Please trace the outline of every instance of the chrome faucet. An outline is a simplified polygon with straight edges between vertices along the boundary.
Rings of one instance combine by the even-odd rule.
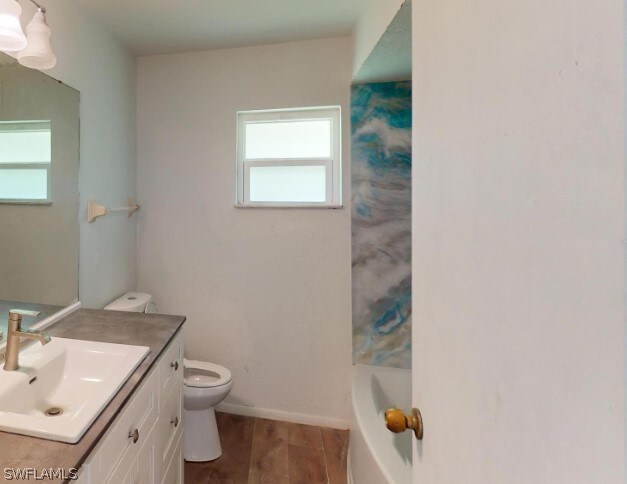
[[[21,329],[21,324],[22,316],[38,316],[40,313],[36,311],[14,309],[9,311],[7,338],[4,367],[4,371],[14,371],[19,369],[19,354],[21,338],[33,339],[38,340],[44,345],[50,342],[51,338],[47,333]]]

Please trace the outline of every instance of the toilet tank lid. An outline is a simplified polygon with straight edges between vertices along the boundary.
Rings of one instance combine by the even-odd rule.
[[[126,311],[139,312],[144,312],[147,304],[152,301],[152,295],[147,293],[135,292],[127,292],[122,296],[109,304],[103,309],[107,310]]]

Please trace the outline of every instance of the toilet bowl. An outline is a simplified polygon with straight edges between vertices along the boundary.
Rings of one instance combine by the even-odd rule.
[[[195,462],[210,461],[218,458],[222,454],[215,414],[215,408],[229,393],[233,385],[231,373],[227,368],[208,362],[184,359],[184,460]],[[156,312],[156,306],[151,295],[145,293],[133,292],[125,294],[104,308],[110,310],[138,312]]]
[[[215,406],[225,399],[233,385],[232,377],[229,370],[221,366],[211,363],[184,359],[184,401],[185,419],[184,452],[185,460],[194,462],[214,460],[222,454],[215,414]]]

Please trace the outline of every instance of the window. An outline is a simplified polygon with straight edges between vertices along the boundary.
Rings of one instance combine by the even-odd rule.
[[[249,207],[341,207],[341,140],[340,107],[324,107],[320,108],[303,108],[284,110],[238,112],[237,181],[237,206]]]
[[[46,203],[50,202],[49,189],[49,184],[51,160],[51,136],[50,121],[12,121],[8,122],[0,122],[0,203]]]

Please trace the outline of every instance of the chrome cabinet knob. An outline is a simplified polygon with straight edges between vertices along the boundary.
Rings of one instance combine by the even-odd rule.
[[[179,420],[178,416],[174,416],[176,417],[172,418],[171,422],[170,422],[175,428],[178,427],[179,424]]]
[[[171,367],[174,368],[175,371],[177,371],[179,367],[178,361],[175,361],[170,364]]]

